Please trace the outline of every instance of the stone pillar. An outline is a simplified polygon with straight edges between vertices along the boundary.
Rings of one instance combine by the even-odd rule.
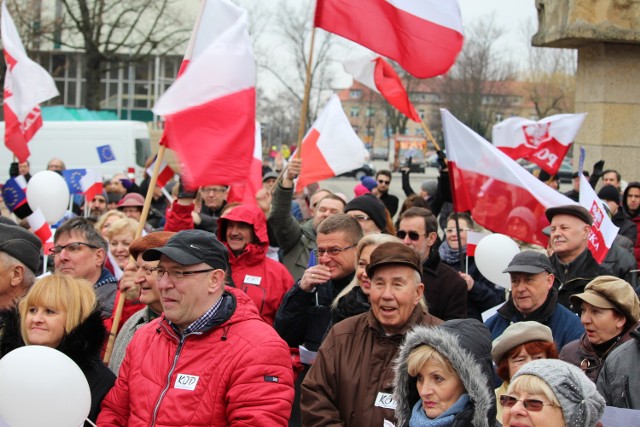
[[[532,44],[536,46],[574,48],[578,49],[578,66],[576,80],[575,111],[589,113],[573,147],[585,146],[587,154],[585,168],[590,169],[597,160],[605,159],[605,169],[617,169],[625,181],[640,181],[640,3],[630,0],[537,0],[539,23],[538,33],[533,37]]]

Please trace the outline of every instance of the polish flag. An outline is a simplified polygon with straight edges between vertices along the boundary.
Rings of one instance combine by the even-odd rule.
[[[256,193],[262,188],[262,145],[260,124],[256,120],[255,127],[255,139],[253,157],[251,165],[249,169],[248,176],[243,182],[232,184],[229,189],[229,193],[227,197],[227,203],[238,202],[245,204],[257,205]]]
[[[173,169],[167,163],[163,161],[160,166],[160,167],[156,183],[156,187],[165,187],[168,182],[174,177],[175,173]],[[149,176],[153,175],[153,171],[156,163],[157,157],[149,167],[148,167],[146,171]]]
[[[2,2],[1,33],[4,55],[7,68],[4,85],[5,146],[14,153],[19,162],[25,162],[30,154],[27,144],[43,124],[39,104],[59,95],[54,81],[45,69],[28,57],[17,30],[4,1]]]
[[[544,213],[547,208],[562,205],[577,204],[570,199],[540,181],[511,158],[459,121],[447,109],[441,109],[442,118],[454,206],[456,212],[470,211],[474,219],[477,223],[494,232],[504,234],[513,238],[534,244],[546,246],[547,238],[542,232],[543,228],[549,224],[545,217]],[[526,208],[534,215],[530,217],[537,219],[537,224],[528,224],[529,229],[523,232],[519,226],[515,231],[510,228],[509,214],[516,208]]]
[[[339,35],[364,46],[383,56],[393,59],[412,75],[418,78],[430,78],[446,73],[453,64],[463,45],[463,37],[462,22],[457,0],[367,0],[317,0],[315,15],[315,26]]]
[[[475,251],[479,242],[488,235],[486,233],[476,232],[471,230],[467,232],[467,240],[466,253],[468,257],[475,256]]]
[[[368,57],[362,57],[348,60],[343,63],[345,70],[352,75],[354,79],[358,81],[370,89],[380,94],[393,106],[410,119],[416,122],[421,122],[419,115],[411,102],[400,78],[392,66],[380,56],[374,58]]]
[[[227,0],[206,0],[201,14],[195,40],[192,36],[193,54],[185,70],[157,102],[153,110],[155,114],[165,116],[166,123],[165,132],[170,148],[177,152],[186,183],[192,188],[210,184],[229,185],[246,180],[253,156],[255,133],[255,63],[247,26],[247,13]],[[215,36],[205,40],[200,37],[204,33]],[[223,12],[216,15],[209,12],[217,10]]]
[[[46,221],[44,216],[39,207],[33,213],[26,218],[28,223],[31,230],[35,235],[39,237],[43,244],[44,253],[47,254],[49,253],[49,249],[53,247],[53,234],[51,229],[49,225]]]
[[[492,136],[494,145],[513,159],[523,158],[537,165],[550,175],[555,175],[558,171],[585,118],[586,113],[578,114],[561,114],[550,116],[539,121],[535,121],[519,117],[513,117],[500,122],[493,127]]]
[[[302,169],[296,184],[296,192],[302,191],[305,186],[333,177],[360,167],[365,163],[368,154],[363,144],[354,131],[343,110],[337,95],[333,95],[327,103],[311,128],[304,137],[301,146]]]
[[[87,201],[92,201],[95,196],[103,192],[103,184],[102,177],[101,173],[91,169],[87,169],[85,174],[80,180],[81,187]]]
[[[616,236],[618,234],[619,228],[613,224],[608,214],[603,206],[603,202],[598,198],[596,193],[589,183],[586,177],[580,173],[580,187],[579,204],[587,209],[592,214],[593,222],[588,238],[588,246],[594,258],[598,263],[602,263],[611,247]]]

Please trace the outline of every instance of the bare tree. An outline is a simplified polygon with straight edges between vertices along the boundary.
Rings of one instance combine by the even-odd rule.
[[[281,1],[274,16],[273,22],[275,26],[274,33],[281,43],[272,46],[257,57],[258,66],[274,77],[289,96],[284,97],[292,102],[291,107],[300,111],[303,99],[307,65],[309,60],[309,49],[313,20],[313,4],[307,0],[294,5]],[[331,53],[334,42],[334,37],[320,31],[316,31],[311,71],[311,100],[306,119],[307,127],[311,124],[322,104],[327,99],[322,95],[330,89],[331,76],[326,68],[331,60]]]
[[[490,17],[478,21],[465,29],[465,44],[455,64],[447,75],[439,79],[439,89],[442,99],[442,105],[477,133],[486,137],[496,120],[496,115],[509,106],[513,95],[507,82],[513,79],[515,74],[513,65],[497,48],[495,42],[503,35],[504,30],[496,26],[494,18]]]
[[[527,95],[534,106],[538,119],[554,114],[566,112],[572,112],[574,108],[575,78],[577,63],[577,52],[572,49],[548,48],[535,47],[531,45],[531,38],[535,31],[534,25],[532,21],[522,29],[527,49],[527,65],[522,75],[522,80],[526,81]]]
[[[41,1],[20,2],[16,0],[12,4],[12,8],[18,16],[22,17],[22,27],[31,28],[30,20],[38,22],[37,31],[28,33],[26,47],[37,50],[41,41],[50,41],[57,48],[67,48],[84,52],[86,85],[85,106],[91,109],[99,109],[100,105],[99,95],[101,78],[107,70],[119,66],[122,62],[135,63],[147,58],[151,54],[163,55],[174,51],[177,46],[183,45],[190,35],[192,23],[185,24],[180,21],[178,13],[170,8],[171,0],[56,0],[56,12],[45,14],[39,9]],[[33,11],[34,3],[38,8]]]

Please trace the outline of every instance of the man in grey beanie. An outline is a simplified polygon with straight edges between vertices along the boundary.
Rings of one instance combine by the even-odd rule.
[[[8,309],[14,307],[17,300],[24,295],[35,281],[35,275],[39,268],[42,249],[42,244],[39,238],[32,233],[16,225],[0,224],[0,309]]]
[[[525,364],[513,377],[509,387],[508,394],[512,396],[518,389],[518,378],[525,376],[533,376],[540,379],[549,386],[560,404],[564,420],[564,425],[574,427],[596,427],[604,412],[605,400],[598,392],[593,382],[577,367],[563,361],[552,359],[540,359]],[[507,415],[506,411],[503,417],[503,424]],[[503,405],[508,408],[515,405]]]

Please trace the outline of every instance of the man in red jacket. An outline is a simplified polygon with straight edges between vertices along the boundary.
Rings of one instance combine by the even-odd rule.
[[[242,289],[253,301],[256,305],[262,318],[272,326],[277,311],[286,293],[293,285],[293,278],[284,265],[266,256],[269,243],[267,232],[267,221],[265,215],[258,206],[248,205],[241,205],[234,208],[218,220],[218,239],[228,248],[233,282],[237,288]]]
[[[293,398],[293,375],[288,347],[272,328],[261,319],[254,305],[243,291],[225,287],[225,272],[228,267],[228,250],[211,233],[200,230],[185,230],[174,235],[163,248],[149,249],[142,255],[145,261],[159,260],[156,272],[164,315],[138,330],[127,348],[117,381],[103,402],[97,426],[188,426],[192,427],[249,425],[260,426],[287,426]]]

